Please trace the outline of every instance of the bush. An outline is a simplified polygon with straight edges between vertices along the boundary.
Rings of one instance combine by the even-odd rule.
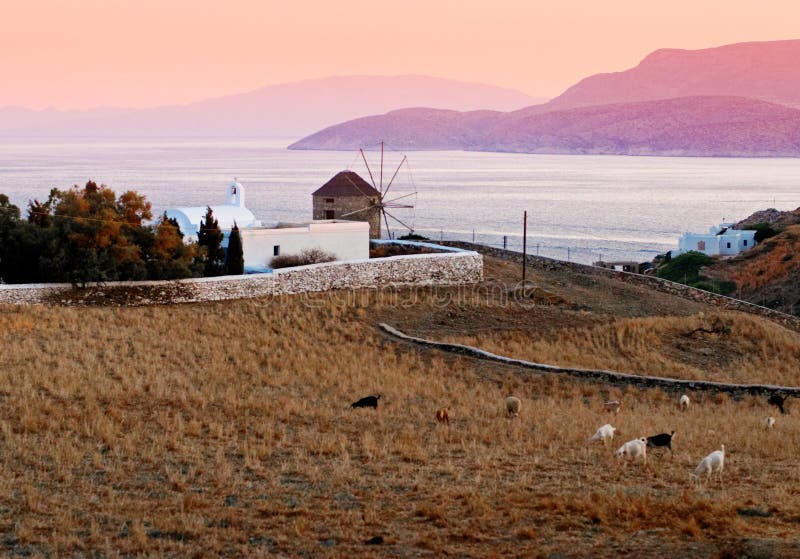
[[[270,267],[274,269],[300,266],[319,263],[330,262],[336,260],[336,256],[319,248],[304,249],[299,255],[288,254],[276,256],[271,260]]]
[[[429,241],[430,239],[424,236],[414,233],[410,233],[399,237],[398,240],[402,240],[423,241]]]
[[[757,243],[760,243],[764,240],[776,235],[780,232],[773,228],[771,224],[763,222],[743,227],[744,230],[752,230],[756,231],[754,238]]]
[[[696,251],[691,251],[673,258],[662,266],[657,271],[657,276],[664,279],[681,283],[690,284],[697,282],[701,280],[699,273],[700,269],[711,264],[713,260],[711,257]]]

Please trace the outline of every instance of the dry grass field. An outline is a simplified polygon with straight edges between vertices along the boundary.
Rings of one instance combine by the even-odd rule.
[[[0,554],[33,556],[580,557],[659,556],[727,558],[800,556],[800,407],[781,416],[762,399],[695,393],[689,411],[678,411],[678,395],[658,390],[619,389],[522,371],[418,349],[383,337],[374,326],[383,320],[415,335],[464,341],[519,356],[586,366],[619,367],[635,361],[638,373],[770,381],[797,385],[798,334],[741,314],[718,314],[711,308],[608,280],[531,273],[541,289],[520,299],[512,284],[516,269],[487,258],[487,282],[475,290],[456,289],[342,292],[208,304],[129,308],[2,307],[0,313]],[[619,466],[611,455],[624,440],[675,429],[675,454],[652,452],[646,465]],[[695,487],[689,476],[699,461],[722,443],[728,451],[724,482]],[[606,421],[622,431],[612,445],[587,447],[586,440]],[[383,395],[377,410],[349,408],[351,401],[376,392]],[[523,399],[520,418],[505,417],[504,398],[511,393]],[[617,417],[602,412],[603,400],[620,397],[624,406]],[[717,315],[726,327],[718,332],[684,335],[698,325],[713,325]],[[451,425],[437,425],[433,413],[449,405]],[[761,426],[768,414],[778,418],[773,431]],[[363,543],[378,535],[384,539],[378,546]]]

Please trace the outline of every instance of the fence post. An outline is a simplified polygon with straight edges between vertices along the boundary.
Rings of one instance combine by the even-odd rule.
[[[527,210],[524,211],[523,234],[523,247],[522,270],[522,285],[525,286],[526,274],[526,265],[527,243]]]
[[[503,249],[506,250],[507,248],[507,236],[504,235],[503,238]]]
[[[440,230],[440,241],[443,241],[443,230],[444,229]]]
[[[567,247],[567,261],[570,262],[570,249],[571,248]]]
[[[472,242],[474,245],[475,241],[475,229],[473,229],[472,232]]]

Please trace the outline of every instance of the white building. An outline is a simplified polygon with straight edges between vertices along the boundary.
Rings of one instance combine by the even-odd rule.
[[[672,251],[672,255],[676,256],[691,251],[701,252],[710,256],[728,256],[738,254],[755,246],[755,230],[747,230],[733,229],[733,223],[724,223],[717,226],[712,226],[707,233],[694,233],[686,232],[679,238],[679,247],[678,251]]]
[[[335,256],[338,261],[369,259],[370,227],[369,222],[338,220],[318,220],[294,224],[279,224],[274,227],[264,227],[246,207],[244,187],[235,180],[227,189],[227,204],[212,206],[213,214],[225,236],[222,245],[227,248],[229,234],[235,222],[238,227],[242,240],[245,272],[260,272],[269,270],[272,258],[279,255],[296,255],[307,249],[320,249]],[[196,241],[201,222],[205,217],[207,207],[172,208],[166,211],[167,217],[176,219],[186,242]]]
[[[244,187],[235,179],[227,188],[225,204],[210,206],[221,230],[227,234],[233,226],[235,222],[240,229],[261,226],[261,222],[257,220],[250,210],[245,207],[245,196]],[[172,218],[177,221],[181,231],[188,240],[197,240],[201,220],[205,218],[207,206],[200,207],[185,207],[169,209],[166,213],[168,218]]]
[[[336,220],[317,220],[300,224],[279,224],[276,228],[254,227],[241,230],[245,272],[261,271],[270,267],[272,258],[279,255],[297,255],[305,249],[317,248],[334,255],[338,261],[369,259],[370,226],[369,222]]]

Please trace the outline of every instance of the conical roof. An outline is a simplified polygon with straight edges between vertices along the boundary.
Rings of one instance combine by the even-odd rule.
[[[373,198],[380,198],[381,194],[373,186],[368,183],[356,173],[352,171],[346,170],[338,173],[321,187],[311,194],[314,196],[328,196],[332,197],[343,196],[355,196]]]

